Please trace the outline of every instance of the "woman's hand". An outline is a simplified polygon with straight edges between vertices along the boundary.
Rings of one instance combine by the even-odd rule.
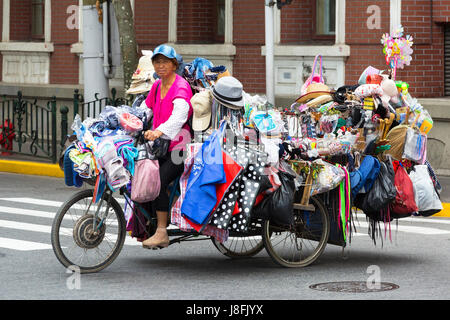
[[[162,136],[163,133],[161,131],[157,130],[148,130],[144,132],[144,138],[147,140],[153,141]]]

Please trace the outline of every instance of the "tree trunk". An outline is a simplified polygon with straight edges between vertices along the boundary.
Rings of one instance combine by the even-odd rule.
[[[132,76],[137,67],[139,58],[138,55],[138,50],[135,36],[134,21],[130,0],[112,0],[118,25],[120,43],[122,59],[124,79],[124,90],[126,91],[130,86]]]

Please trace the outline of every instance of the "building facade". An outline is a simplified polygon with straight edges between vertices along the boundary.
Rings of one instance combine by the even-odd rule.
[[[450,63],[446,64],[450,59],[450,39],[450,0],[294,0],[289,4],[275,10],[274,58],[275,94],[277,98],[293,99],[298,96],[304,79],[309,76],[315,55],[322,55],[325,80],[330,87],[336,88],[345,84],[356,84],[361,72],[369,65],[382,70],[387,69],[380,40],[383,33],[387,33],[400,24],[404,25],[405,33],[414,37],[413,58],[410,66],[398,71],[397,78],[409,83],[411,95],[422,98],[450,96]],[[188,63],[196,57],[205,57],[217,65],[226,65],[232,74],[242,82],[246,91],[253,94],[265,94],[265,27],[264,0],[130,0],[134,13],[136,36],[139,49],[151,50],[161,43],[172,44]],[[35,93],[54,92],[69,96],[74,88],[83,88],[83,70],[82,66],[83,42],[81,8],[83,0],[1,0],[0,11],[1,27],[0,60],[1,87],[15,89],[19,87],[33,88]],[[119,67],[115,78],[110,81],[110,85],[120,88],[122,73]]]

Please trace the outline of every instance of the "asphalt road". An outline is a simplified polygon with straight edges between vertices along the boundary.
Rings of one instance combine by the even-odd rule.
[[[57,260],[51,248],[50,235],[48,231],[57,208],[40,204],[38,200],[64,201],[79,189],[65,186],[63,179],[0,173],[0,299],[14,300],[18,299],[95,300],[99,299],[114,300],[234,300],[355,300],[432,299],[450,299],[450,279],[447,274],[450,257],[450,220],[445,218],[419,218],[400,220],[398,226],[391,224],[392,242],[387,239],[374,245],[368,236],[364,217],[359,217],[360,228],[356,222],[358,233],[344,251],[340,247],[328,245],[319,260],[314,264],[305,268],[283,268],[276,265],[264,250],[254,257],[240,260],[230,259],[221,254],[209,240],[175,244],[166,249],[155,251],[143,249],[138,245],[126,245],[116,260],[109,267],[98,273],[81,275],[75,283],[73,276]],[[314,284],[341,281],[367,281],[378,272],[380,281],[396,284],[400,287],[391,291],[358,293],[317,291],[309,287]],[[15,241],[40,244],[20,249],[14,246]],[[49,213],[49,217],[16,213],[28,211]],[[33,229],[37,224],[40,229]]]

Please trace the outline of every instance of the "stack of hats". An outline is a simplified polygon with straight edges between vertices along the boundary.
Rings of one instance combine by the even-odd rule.
[[[140,58],[138,66],[132,77],[132,82],[129,89],[125,92],[128,94],[133,94],[133,95],[150,92],[152,85],[155,81],[154,75],[155,71],[152,62],[151,58],[153,54],[153,51],[142,50],[143,56]]]
[[[316,107],[331,101],[333,101],[333,93],[328,86],[322,83],[312,83],[306,88],[306,93],[299,97],[296,101],[298,103],[305,104],[310,107]]]

